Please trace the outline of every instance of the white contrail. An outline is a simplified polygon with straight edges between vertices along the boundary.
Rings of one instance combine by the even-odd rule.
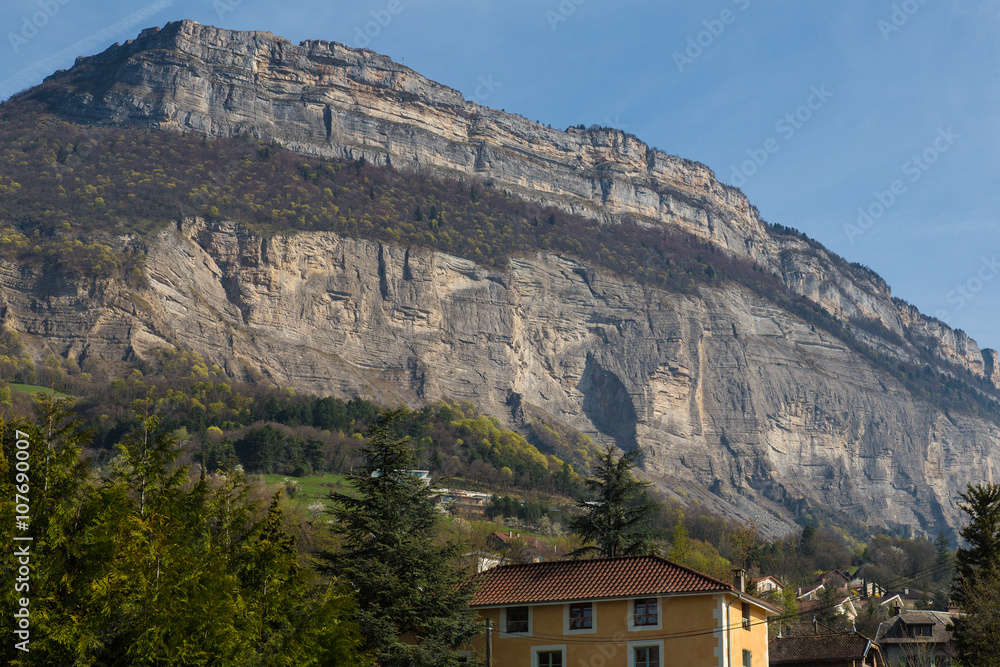
[[[62,66],[68,61],[79,55],[89,54],[95,49],[105,45],[123,32],[132,28],[137,24],[143,23],[150,17],[173,4],[177,0],[157,0],[114,23],[35,63],[0,82],[0,100],[4,100],[16,93],[36,83]]]

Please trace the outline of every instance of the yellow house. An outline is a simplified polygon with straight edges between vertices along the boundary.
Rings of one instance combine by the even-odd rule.
[[[491,654],[493,667],[661,667],[672,664],[687,667],[766,667],[768,663],[767,617],[779,614],[781,610],[728,584],[657,556],[641,556],[610,559],[555,561],[497,567],[484,573],[472,605],[483,619],[492,620]],[[487,637],[482,635],[474,643],[475,655],[485,658]]]

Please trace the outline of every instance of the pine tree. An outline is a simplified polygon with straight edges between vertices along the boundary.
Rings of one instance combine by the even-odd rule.
[[[357,666],[371,663],[360,650],[360,634],[353,620],[353,599],[342,589],[319,583],[299,566],[293,540],[283,531],[280,505],[274,502],[264,518],[257,520],[261,507],[250,498],[252,488],[243,475],[197,480],[176,464],[176,440],[149,410],[150,401],[139,401],[138,427],[124,439],[106,480],[91,474],[80,454],[85,439],[64,404],[47,402],[34,422],[0,423],[3,439],[0,473],[8,472],[18,439],[30,441],[32,500],[31,646],[28,654],[14,650],[10,641],[0,646],[0,663],[42,665],[210,665],[240,667],[299,665]],[[14,512],[8,506],[10,475],[0,475],[0,505],[5,511],[0,519],[0,535],[12,542]],[[11,567],[13,549],[0,556],[2,568]],[[10,586],[0,593],[6,608],[10,608]]]
[[[355,624],[343,622],[355,613],[354,602],[341,587],[320,586],[298,562],[298,553],[294,538],[283,528],[283,511],[280,490],[272,499],[266,516],[254,526],[240,546],[237,560],[240,564],[238,574],[247,615],[246,633],[256,647],[253,664],[262,667],[295,667],[313,664],[361,667],[370,663],[370,659],[360,654],[361,636]]]
[[[651,519],[657,508],[656,503],[650,502],[643,492],[650,484],[638,480],[632,472],[642,455],[640,450],[633,450],[616,458],[617,447],[611,445],[602,454],[593,471],[594,477],[586,479],[586,485],[597,497],[596,501],[579,500],[578,505],[586,513],[571,520],[570,528],[587,545],[573,552],[572,556],[596,555],[607,558],[636,555],[653,554],[658,533],[652,528]]]
[[[87,512],[86,497],[92,488],[89,463],[79,456],[87,434],[78,431],[79,423],[69,410],[72,401],[54,398],[51,394],[36,401],[36,420],[0,418],[0,433],[3,443],[0,453],[0,535],[6,543],[19,547],[24,543],[14,541],[14,536],[30,536],[31,571],[27,589],[15,591],[15,585],[5,586],[0,596],[5,613],[13,613],[19,598],[30,598],[31,628],[30,654],[15,650],[13,641],[4,642],[0,649],[0,664],[72,664],[72,630],[82,593],[71,584],[77,573],[92,571],[94,567],[80,539],[80,523],[86,523]],[[14,493],[28,496],[30,506],[27,527],[14,527],[15,506],[21,502]],[[0,557],[0,570],[9,573],[18,572],[19,566],[12,547]],[[17,454],[23,450],[15,444],[27,442],[28,459],[24,460]]]
[[[950,568],[952,560],[951,554],[949,549],[950,545],[950,541],[944,531],[940,531],[934,542],[936,553],[935,566],[941,570],[937,575],[938,578],[945,576]]]
[[[960,495],[964,502],[958,506],[970,516],[970,523],[959,532],[967,545],[958,549],[955,558],[955,579],[953,583],[953,596],[966,614],[952,621],[953,640],[964,663],[986,667],[1000,665],[1000,656],[995,652],[1000,643],[1000,485],[990,483],[982,485],[969,485]]]
[[[838,610],[837,605],[842,597],[835,587],[831,586],[825,586],[819,595],[819,605],[815,613],[815,620],[834,631],[842,631],[848,628],[845,616]]]
[[[466,644],[478,631],[475,614],[468,607],[473,591],[462,584],[466,577],[455,564],[460,552],[454,543],[437,544],[439,519],[428,486],[410,473],[417,457],[407,438],[397,438],[389,427],[400,415],[399,411],[385,415],[367,433],[370,442],[362,450],[368,462],[349,478],[358,495],[331,493],[336,534],[342,539],[340,551],[325,554],[326,569],[346,581],[355,593],[358,604],[356,619],[361,627],[366,649],[371,650],[382,667],[442,667],[460,664],[455,650]]]
[[[960,534],[968,546],[958,549],[955,559],[956,575],[956,600],[962,603],[962,584],[973,579],[977,571],[1000,571],[1000,485],[992,484],[970,486],[959,495],[965,502],[959,506],[971,519],[970,524],[961,530]]]

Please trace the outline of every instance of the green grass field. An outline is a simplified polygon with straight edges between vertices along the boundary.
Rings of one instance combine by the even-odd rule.
[[[314,502],[321,501],[329,508],[328,494],[332,491],[353,495],[353,488],[348,484],[346,475],[330,474],[297,477],[274,474],[263,475],[268,490],[273,493],[279,487],[284,484],[284,480],[298,483],[299,489],[289,501],[305,507]]]
[[[53,392],[51,388],[35,385],[33,385],[10,383],[8,386],[10,387],[11,391],[15,391],[20,393],[33,394],[40,392],[50,396]],[[56,398],[69,398],[69,395],[56,391],[54,393]]]

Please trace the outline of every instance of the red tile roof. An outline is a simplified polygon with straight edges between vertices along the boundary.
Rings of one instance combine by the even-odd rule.
[[[506,532],[493,532],[492,535],[505,545],[515,539],[521,539],[527,546],[549,550],[554,550],[539,538],[530,536],[522,536],[518,533],[511,534]]]
[[[667,595],[680,593],[719,592],[737,593],[733,586],[657,556],[640,556],[609,559],[551,561],[530,564],[501,566],[483,573],[479,580],[480,586],[472,602],[472,606],[490,606],[643,596]],[[752,598],[757,603],[776,612],[780,611],[768,603]]]
[[[867,637],[855,632],[844,633],[779,637],[772,638],[769,642],[769,665],[812,664],[816,661],[837,660],[860,660],[866,658],[873,644]]]

